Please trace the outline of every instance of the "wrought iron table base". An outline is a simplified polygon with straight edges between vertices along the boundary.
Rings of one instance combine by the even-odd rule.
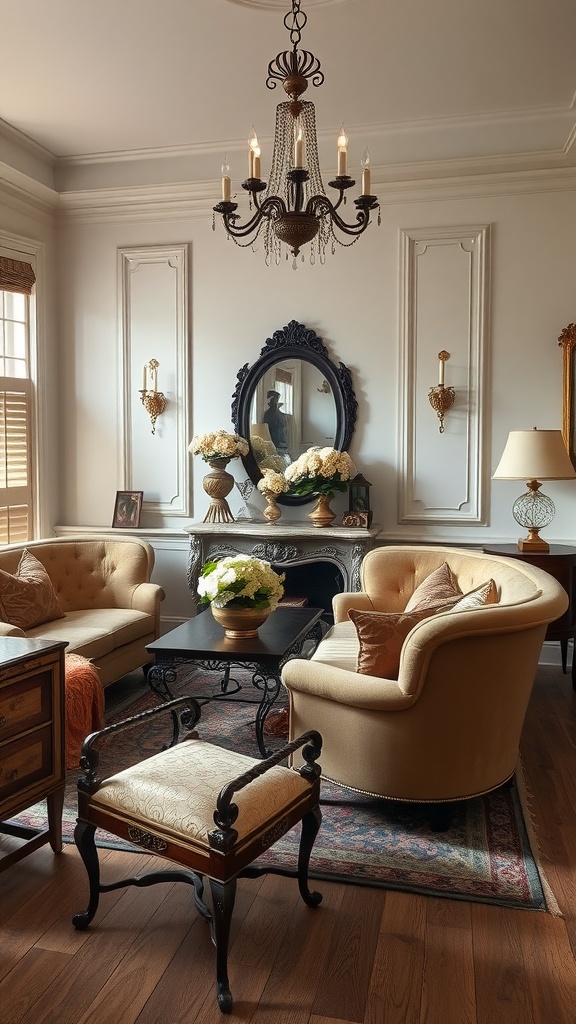
[[[264,724],[280,692],[282,667],[288,660],[301,654],[306,644],[313,642],[315,648],[323,636],[323,627],[320,621],[314,624],[303,640],[296,644],[281,658],[277,669],[257,662],[240,662],[232,660],[212,659],[194,659],[193,663],[208,671],[223,672],[219,691],[207,696],[190,695],[202,706],[213,701],[217,701],[257,705],[255,721],[255,732],[258,749],[262,757],[268,757],[271,752],[266,746],[264,740]],[[163,703],[172,700],[176,697],[171,688],[176,683],[178,675],[177,670],[178,665],[191,664],[191,659],[174,656],[168,659],[160,659],[149,670],[147,680],[152,691]],[[244,697],[234,696],[244,689],[240,682],[231,676],[232,665],[252,671],[251,684],[262,694],[259,701]],[[180,722],[177,715],[172,715],[173,727],[172,746],[178,739]]]

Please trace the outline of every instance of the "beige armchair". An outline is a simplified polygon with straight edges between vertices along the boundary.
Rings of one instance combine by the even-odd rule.
[[[446,802],[472,797],[499,787],[513,775],[517,762],[520,736],[547,624],[562,615],[569,603],[565,591],[551,575],[522,562],[463,549],[419,546],[377,547],[365,556],[362,567],[362,592],[336,595],[333,602],[335,623],[309,662],[297,658],[284,665],[282,680],[289,694],[290,738],[313,728],[323,735],[322,771],[326,778],[355,790],[401,801]],[[492,577],[498,590],[499,603],[464,611],[445,610],[417,623],[403,642],[397,680],[356,673],[359,645],[355,626],[347,617],[350,609],[402,612],[418,584],[443,563],[447,561],[465,594]]]

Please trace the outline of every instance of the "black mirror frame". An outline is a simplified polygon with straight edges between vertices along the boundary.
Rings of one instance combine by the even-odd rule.
[[[318,368],[330,385],[336,406],[336,420],[335,449],[342,451],[347,450],[354,432],[357,414],[357,402],[352,383],[351,374],[347,366],[341,362],[337,365],[331,360],[325,345],[313,330],[292,319],[283,329],[274,332],[273,337],[267,339],[258,359],[251,366],[247,363],[238,371],[236,387],[232,399],[231,417],[236,433],[250,441],[250,409],[256,386],[263,373],[272,366],[285,359],[298,358],[309,362]],[[242,459],[246,472],[255,485],[262,476],[250,446],[249,454]],[[303,505],[316,499],[313,495],[299,496],[283,494],[278,497],[279,503],[290,505]]]

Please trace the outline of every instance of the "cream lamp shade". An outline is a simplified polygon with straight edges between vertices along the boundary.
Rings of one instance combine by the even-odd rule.
[[[528,529],[528,535],[518,541],[519,550],[549,551],[549,545],[539,535],[539,530],[550,524],[555,514],[555,507],[551,499],[539,491],[541,481],[576,479],[576,473],[569,456],[560,430],[541,430],[534,428],[530,430],[518,430],[510,432],[500,461],[493,475],[494,480],[527,480],[528,491],[514,502],[513,513],[515,520],[522,526]]]

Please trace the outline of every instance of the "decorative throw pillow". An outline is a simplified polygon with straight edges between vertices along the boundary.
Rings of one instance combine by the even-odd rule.
[[[360,645],[357,667],[358,673],[396,680],[398,676],[402,645],[409,632],[417,623],[441,610],[431,606],[409,613],[365,612],[353,609],[349,610],[349,617],[355,625]]]
[[[421,584],[415,589],[404,610],[405,613],[437,605],[442,601],[448,601],[453,598],[457,599],[463,595],[454,574],[446,561],[444,563],[423,580]]]
[[[471,591],[467,593],[454,604],[449,610],[455,612],[477,608],[486,605],[498,603],[499,600],[497,588],[494,580],[490,579],[483,584]]]
[[[63,617],[64,615],[48,573],[40,561],[26,549],[24,549],[15,576],[0,569],[0,615],[3,620],[26,631],[46,622]]]

